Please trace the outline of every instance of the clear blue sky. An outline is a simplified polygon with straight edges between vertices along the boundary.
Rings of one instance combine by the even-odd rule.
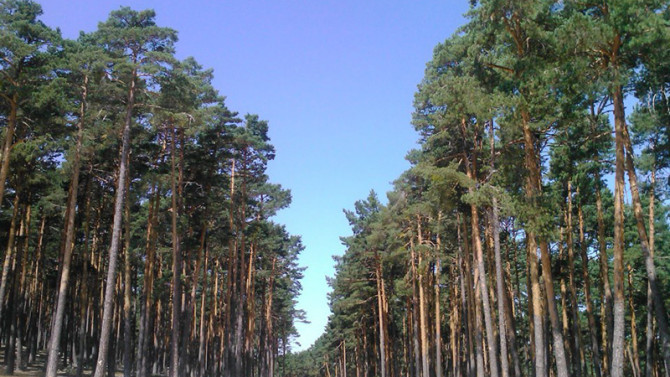
[[[43,21],[53,27],[60,27],[65,37],[76,38],[80,30],[90,32],[114,10],[125,4],[137,10],[152,8],[157,12],[157,23],[179,31],[178,58],[192,56],[204,66],[215,70],[215,86],[227,99],[227,107],[242,114],[255,112],[270,123],[270,136],[277,151],[276,159],[269,165],[270,180],[292,190],[293,204],[277,216],[276,221],[285,224],[291,233],[301,235],[305,248],[299,263],[307,268],[298,307],[306,311],[310,324],[297,324],[300,345],[295,350],[307,348],[322,333],[329,314],[326,277],[334,275],[332,255],[344,253],[338,237],[351,234],[342,211],[375,189],[383,200],[393,181],[409,166],[403,156],[416,145],[417,136],[410,124],[413,96],[435,45],[450,36],[464,21],[462,14],[468,10],[468,0],[383,1],[379,0],[278,0],[272,1],[138,0],[134,1],[100,0],[38,0],[44,7]]]

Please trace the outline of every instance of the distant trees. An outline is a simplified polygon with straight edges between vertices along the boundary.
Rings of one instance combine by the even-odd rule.
[[[82,34],[77,41],[66,40],[39,21],[41,6],[31,0],[10,0],[0,4],[0,120],[2,131],[2,151],[0,169],[0,212],[3,271],[0,286],[0,341],[6,351],[7,374],[35,363],[39,351],[47,350],[46,376],[53,376],[64,367],[79,376],[92,367],[98,377],[112,372],[122,364],[124,375],[272,375],[296,331],[292,322],[303,315],[295,307],[303,269],[296,264],[302,242],[270,219],[276,211],[290,205],[290,192],[270,182],[264,170],[275,153],[268,136],[268,123],[253,114],[240,119],[212,86],[212,72],[201,67],[192,57],[179,62],[173,54],[177,31],[155,25],[155,12],[120,8],[90,34]]]
[[[667,327],[670,293],[667,169],[667,55],[669,11],[669,2],[563,2],[529,1],[473,1],[468,22],[458,33],[437,46],[416,95],[413,123],[420,136],[421,148],[408,154],[412,167],[397,180],[384,205],[374,193],[355,204],[355,212],[345,211],[354,235],[342,239],[347,251],[336,259],[336,275],[331,280],[331,318],[326,332],[311,349],[287,358],[287,376],[394,376],[439,377],[444,371],[453,376],[656,376],[668,374]],[[625,113],[627,103],[636,103],[633,112]]]

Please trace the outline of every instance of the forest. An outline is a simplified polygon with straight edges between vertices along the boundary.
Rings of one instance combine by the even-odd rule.
[[[44,376],[123,376],[460,377],[670,377],[670,29],[670,0],[471,0],[466,24],[436,47],[415,95],[412,123],[419,137],[418,147],[406,154],[411,167],[398,177],[384,199],[373,191],[344,212],[352,233],[341,238],[347,251],[334,257],[336,275],[329,277],[331,315],[323,335],[307,351],[291,352],[297,323],[306,315],[296,307],[304,269],[298,262],[303,242],[272,217],[291,203],[291,193],[269,179],[266,169],[276,152],[268,136],[269,122],[254,114],[238,115],[213,85],[213,72],[192,59],[175,57],[176,30],[156,24],[154,10],[115,9],[96,29],[71,41],[41,21],[42,7],[32,0],[5,0],[0,2],[0,359],[6,376],[37,370]]]
[[[670,128],[670,2],[650,0],[480,0],[472,0],[465,25],[436,47],[415,95],[412,123],[419,136],[419,146],[406,155],[412,166],[399,176],[384,201],[374,191],[345,212],[353,234],[341,238],[347,250],[335,258],[336,274],[329,280],[331,313],[325,332],[310,349],[286,356],[286,376],[369,377],[486,377],[587,377],[667,377],[670,372],[670,332],[668,326],[670,302],[670,209],[669,204]]]
[[[295,307],[304,269],[296,261],[303,248],[301,239],[270,219],[291,203],[291,192],[270,181],[265,169],[276,153],[268,137],[268,122],[253,114],[242,116],[226,107],[225,99],[212,85],[213,73],[191,58],[180,60],[175,57],[176,31],[156,24],[154,10],[138,11],[125,7],[112,12],[95,30],[70,41],[41,21],[42,7],[32,0],[4,0],[0,2],[0,234],[2,273],[0,283],[0,339],[3,376],[37,366],[40,376],[113,376],[118,372],[126,376],[273,376],[279,359],[286,355],[297,332],[293,324],[305,315]]]

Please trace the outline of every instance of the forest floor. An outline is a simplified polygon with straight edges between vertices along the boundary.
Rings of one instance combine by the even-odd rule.
[[[45,374],[44,370],[46,362],[46,355],[42,352],[38,352],[35,362],[28,365],[23,369],[21,370],[17,367],[12,375],[6,374],[5,351],[4,347],[0,347],[0,377],[8,377],[12,376],[17,377],[43,377]],[[60,377],[72,377],[76,375],[65,370],[59,370],[58,375]],[[82,377],[91,377],[91,371],[89,370],[85,370]],[[116,372],[115,376],[122,376],[123,373]],[[24,351],[24,356],[28,353]]]

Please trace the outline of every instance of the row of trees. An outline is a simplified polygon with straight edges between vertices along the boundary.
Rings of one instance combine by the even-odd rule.
[[[611,1],[473,0],[468,22],[458,33],[437,46],[416,95],[413,123],[420,136],[421,148],[408,154],[412,167],[397,179],[385,205],[372,193],[346,213],[354,234],[342,239],[347,251],[337,259],[330,300],[332,313],[326,332],[310,350],[290,356],[287,376],[445,376],[597,376],[661,377],[670,374],[670,333],[667,326],[670,303],[670,247],[668,173],[670,165],[670,55],[670,10],[668,1]],[[626,104],[635,104],[633,113],[625,114]]]
[[[278,357],[286,353],[296,332],[293,323],[303,315],[294,307],[303,271],[297,264],[302,242],[269,218],[290,203],[290,192],[269,182],[265,170],[275,151],[268,138],[268,124],[255,115],[240,117],[225,106],[224,99],[212,86],[212,71],[203,69],[194,59],[176,60],[174,53],[177,32],[155,24],[155,12],[120,8],[90,34],[81,33],[77,40],[67,40],[39,20],[41,6],[30,0],[9,0],[0,2],[0,121],[2,141],[0,160],[0,240],[4,247],[0,296],[0,339],[5,351],[6,374],[36,363],[41,350],[47,350],[46,376],[54,376],[63,366],[78,376],[91,367],[96,377],[111,374],[122,364],[124,376],[185,375],[273,376]]]

